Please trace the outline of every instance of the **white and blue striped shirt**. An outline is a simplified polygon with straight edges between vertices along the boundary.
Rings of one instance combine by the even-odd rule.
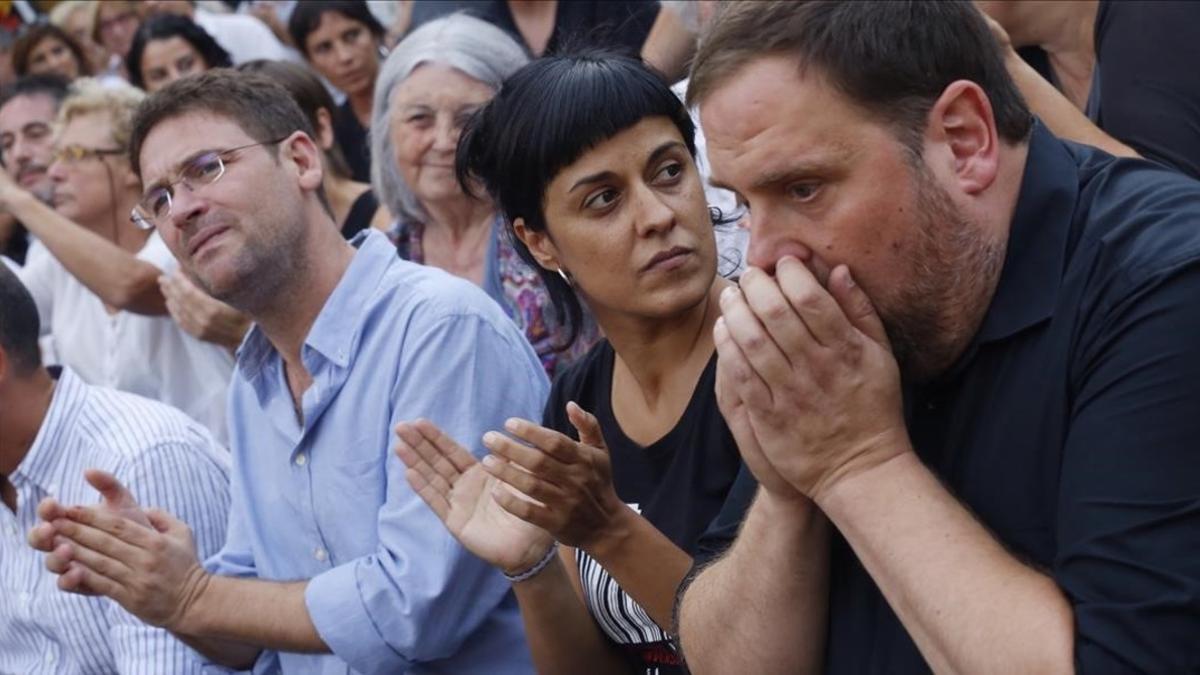
[[[36,506],[49,495],[66,504],[98,503],[100,495],[82,478],[85,468],[98,468],[114,474],[130,490],[141,506],[163,508],[191,526],[201,559],[222,548],[229,504],[229,456],[205,428],[171,407],[130,394],[88,385],[68,369],[62,370],[47,415],[27,455],[8,478],[18,494],[16,513],[0,506],[0,674],[117,674],[201,673],[200,659],[166,631],[145,625],[110,600],[65,593],[56,588],[57,577],[44,568],[44,554],[27,546],[26,533],[37,524]]]

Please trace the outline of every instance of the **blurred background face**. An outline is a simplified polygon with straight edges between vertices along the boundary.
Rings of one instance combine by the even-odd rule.
[[[96,43],[92,38],[92,25],[89,13],[83,6],[68,14],[60,27],[74,38],[81,45],[95,69],[102,70],[108,62],[108,54],[104,47]]]
[[[58,38],[48,37],[39,42],[29,53],[29,72],[33,74],[56,74],[70,81],[78,78],[81,74],[81,66],[68,46]]]
[[[391,139],[400,176],[422,203],[465,197],[454,175],[455,151],[463,126],[471,114],[494,97],[494,91],[486,84],[450,67],[437,64],[425,64],[418,67],[393,91],[389,118]]]
[[[140,67],[146,91],[152,93],[185,76],[203,72],[209,69],[201,54],[186,40],[176,36],[165,39],[148,41],[142,53]]]
[[[378,44],[366,25],[336,12],[324,12],[316,29],[306,37],[305,51],[313,67],[335,87],[349,95],[366,92],[372,89],[379,69],[379,59]]]
[[[0,148],[4,162],[4,170],[23,188],[34,194],[43,201],[49,201],[52,193],[52,184],[46,172],[52,162],[53,148],[52,124],[56,116],[57,107],[52,97],[45,95],[17,96],[0,108]]]
[[[98,28],[101,44],[110,52],[123,58],[127,55],[140,22],[141,18],[135,8],[126,6],[122,3],[101,3],[97,16]]]
[[[49,175],[54,184],[53,205],[59,213],[86,227],[95,227],[100,223],[108,224],[112,218],[127,218],[128,214],[113,214],[116,192],[128,184],[131,173],[127,160],[122,155],[88,156],[77,159],[62,158],[50,164]],[[116,149],[110,134],[111,118],[105,111],[78,115],[62,127],[55,141],[55,148],[59,151],[73,147],[87,150]]]

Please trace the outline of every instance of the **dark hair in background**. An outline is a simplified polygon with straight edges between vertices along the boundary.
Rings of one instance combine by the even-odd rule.
[[[326,110],[332,123],[337,107],[327,89],[312,71],[297,63],[260,59],[241,64],[236,68],[239,72],[258,73],[271,79],[287,90],[308,119],[314,131],[314,141],[316,130],[320,127],[318,114],[321,109]],[[350,178],[351,172],[339,146],[336,142],[325,152],[329,169],[341,178]]]
[[[40,324],[37,308],[31,295],[14,273],[0,262],[0,345],[6,353],[16,374],[20,376],[27,376],[41,366],[41,358],[39,342]]]
[[[65,99],[69,91],[69,83],[60,76],[48,74],[41,74],[37,75],[28,75],[17,79],[13,85],[5,87],[0,95],[0,107],[4,106],[13,99],[24,96],[46,96],[52,98],[57,106]]]
[[[71,35],[56,25],[48,23],[40,23],[32,26],[17,39],[13,45],[12,58],[13,71],[19,76],[29,75],[30,60],[33,50],[42,42],[47,39],[54,39],[63,43],[68,49],[78,64],[80,76],[89,76],[93,74],[93,67],[79,42]]]
[[[1011,143],[1026,140],[1032,125],[1032,115],[1005,68],[1001,52],[982,15],[969,1],[894,0],[887,2],[829,2],[813,0],[773,0],[769,2],[724,3],[699,43],[689,79],[688,104],[698,103],[750,61],[770,54],[795,58],[799,70],[812,67],[831,84],[868,113],[894,129],[899,140],[919,158],[928,112],[947,86],[957,80],[969,80],[981,86],[991,102],[999,135]]]
[[[288,23],[288,31],[296,48],[307,57],[309,56],[306,44],[307,37],[317,29],[324,14],[328,12],[336,12],[351,20],[364,24],[377,40],[383,40],[385,29],[374,16],[367,5],[363,0],[305,0],[296,4]]]
[[[694,124],[684,106],[659,75],[639,60],[608,50],[590,49],[576,53],[542,58],[531,62],[506,80],[494,99],[474,114],[463,130],[457,150],[456,173],[465,193],[472,194],[472,181],[480,181],[504,215],[518,254],[540,274],[560,319],[569,325],[564,349],[574,341],[582,321],[582,306],[571,287],[554,271],[542,268],[512,230],[512,222],[521,217],[530,231],[545,231],[544,200],[546,188],[558,173],[594,147],[644,119],[661,116],[669,118],[678,129],[690,153],[695,157]]]
[[[218,44],[210,34],[188,17],[167,13],[152,15],[140,25],[132,41],[130,49],[126,57],[126,68],[131,83],[140,88],[145,88],[141,65],[142,57],[146,47],[150,42],[178,37],[186,41],[198,52],[208,68],[232,67],[232,61],[228,52]]]

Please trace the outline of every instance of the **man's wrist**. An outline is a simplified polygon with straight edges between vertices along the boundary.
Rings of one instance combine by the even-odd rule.
[[[847,513],[849,508],[873,495],[885,492],[881,488],[884,484],[893,487],[909,478],[915,470],[927,470],[913,451],[909,448],[858,470],[845,472],[837,480],[829,482],[814,498],[814,502],[835,522],[839,522],[841,516]]]
[[[201,566],[196,566],[185,583],[186,591],[182,601],[179,616],[167,627],[171,632],[194,637],[204,637],[212,631],[213,627],[209,619],[211,614],[207,609],[214,595],[220,592],[220,578],[204,570]]]

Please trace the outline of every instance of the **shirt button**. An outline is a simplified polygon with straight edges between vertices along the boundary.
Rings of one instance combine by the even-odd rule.
[[[300,453],[296,456],[294,461],[296,465],[301,467],[305,466],[307,462],[307,458],[304,453]]]
[[[318,561],[323,562],[327,560],[328,556],[327,552],[322,548],[317,548],[314,552],[314,556]]]
[[[48,652],[45,656],[45,662],[48,664],[52,664],[55,662],[56,658],[55,654],[52,652]]]

